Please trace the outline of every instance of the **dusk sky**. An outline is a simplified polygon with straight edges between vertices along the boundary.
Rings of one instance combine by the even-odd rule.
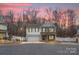
[[[22,8],[33,7],[37,8],[35,7],[39,8],[37,7],[49,7],[54,9],[57,8],[73,8],[71,9],[75,8],[78,8],[79,6],[79,4],[77,3],[27,3],[25,4],[23,3],[24,4],[20,3],[16,4],[18,3],[2,3],[1,2],[0,7],[16,7],[20,8],[18,7]]]
[[[38,4],[37,2],[36,4],[32,4],[33,7],[39,7],[46,6],[54,9],[57,8],[78,8],[79,6],[79,4],[75,3],[77,4],[74,3],[74,4],[69,3],[71,4],[65,3],[49,3],[45,4],[41,3]]]
[[[50,8],[54,10],[55,9],[67,9],[65,8],[70,9],[75,9],[77,11],[75,12],[79,14],[78,10],[79,12],[79,4],[77,3],[0,3],[0,11],[1,9],[4,13],[10,10],[14,10],[12,11],[17,12],[15,11],[19,12],[23,10],[21,9],[34,8],[41,8],[46,7]]]
[[[0,3],[0,10],[4,11],[3,12],[4,15],[7,11],[12,10],[14,10],[12,11],[16,14],[19,13],[23,11],[23,9],[27,9],[26,10],[29,8],[44,8],[45,7],[53,9],[51,10],[58,9],[65,9],[63,10],[68,9],[73,9],[78,16],[79,16],[79,3]],[[44,14],[46,14],[45,10],[42,10],[40,14],[40,11],[37,16],[46,17],[45,18],[47,17],[48,20],[49,16],[48,14],[47,16]],[[79,20],[78,19],[77,24],[79,24]],[[50,16],[52,16],[51,12],[50,11]],[[15,16],[16,18],[16,15]],[[44,16],[44,15],[45,15],[46,16]]]

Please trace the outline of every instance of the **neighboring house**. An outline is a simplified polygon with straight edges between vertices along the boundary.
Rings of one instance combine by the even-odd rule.
[[[26,40],[28,41],[35,42],[40,41],[44,41],[55,40],[56,32],[56,27],[52,24],[28,24],[26,27]]]
[[[0,39],[3,39],[8,36],[7,27],[7,25],[3,23],[0,23]]]

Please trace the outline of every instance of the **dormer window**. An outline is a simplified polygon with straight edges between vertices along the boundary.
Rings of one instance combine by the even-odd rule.
[[[54,32],[54,29],[53,28],[49,28],[49,32]]]
[[[43,32],[45,32],[45,28],[42,28]]]

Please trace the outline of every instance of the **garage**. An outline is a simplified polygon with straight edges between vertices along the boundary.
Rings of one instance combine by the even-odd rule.
[[[27,35],[27,41],[30,42],[39,42],[41,38],[40,35]]]
[[[35,25],[31,24],[33,25],[28,25],[26,29],[26,38],[27,42],[39,42],[41,39],[41,34],[40,36],[41,29],[39,25],[33,24]]]
[[[55,28],[52,24],[42,24],[44,25],[36,24],[30,24],[26,26],[26,38],[27,42],[34,42],[47,41],[51,41],[55,40],[55,31],[56,33]]]

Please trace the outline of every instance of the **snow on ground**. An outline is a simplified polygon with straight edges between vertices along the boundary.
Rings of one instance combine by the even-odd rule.
[[[76,40],[75,36],[74,38],[68,37],[56,37],[56,40],[59,41],[76,41]]]

